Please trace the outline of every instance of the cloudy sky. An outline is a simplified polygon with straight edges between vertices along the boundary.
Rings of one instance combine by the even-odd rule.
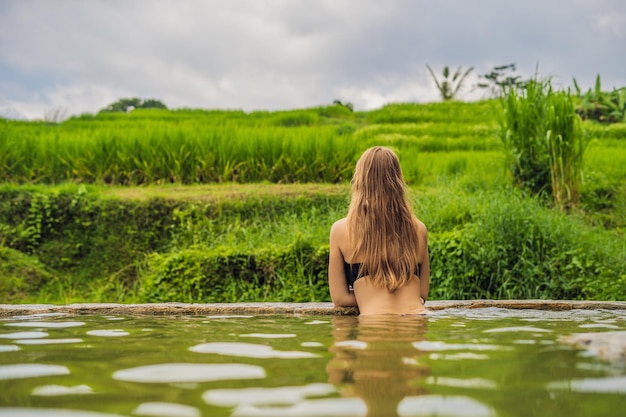
[[[438,74],[444,66],[475,68],[459,98],[468,100],[481,98],[482,90],[472,89],[478,75],[487,73],[495,66],[516,62],[518,75],[531,76],[538,67],[540,75],[552,77],[554,85],[569,87],[574,76],[584,88],[589,88],[600,73],[605,90],[626,85],[626,0],[216,0],[0,0],[0,113],[31,118],[42,118],[46,112],[61,108],[69,114],[93,113],[122,97],[157,98],[170,107],[260,109],[272,110],[307,107],[332,103],[336,99],[353,103],[357,110],[377,108],[389,102],[408,101],[428,102],[438,100],[437,90],[427,70],[428,63]]]

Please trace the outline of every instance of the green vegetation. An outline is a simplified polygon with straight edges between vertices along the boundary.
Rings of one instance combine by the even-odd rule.
[[[442,71],[442,79],[439,80],[430,66],[426,65],[431,76],[436,85],[442,100],[447,101],[455,99],[460,90],[463,86],[466,78],[473,70],[473,66],[463,72],[460,65],[452,75],[448,66],[446,65]]]
[[[0,121],[0,178],[6,181],[25,183],[59,183],[67,181],[86,183],[131,185],[176,183],[243,182],[336,182],[345,181],[350,177],[354,156],[359,148],[357,143],[344,140],[355,128],[354,124],[319,124],[325,114],[347,115],[352,113],[342,105],[316,111],[301,111],[246,114],[238,111],[210,112],[193,111],[137,110],[130,113],[104,113],[94,117],[73,119],[58,125],[35,123]]]
[[[615,88],[610,92],[602,91],[600,75],[597,75],[594,89],[590,88],[587,92],[583,93],[574,78],[574,84],[577,94],[580,99],[575,111],[585,120],[592,120],[604,123],[626,123],[626,86],[619,89]]]
[[[500,136],[507,150],[513,176],[519,184],[537,194],[547,193],[552,195],[554,203],[560,208],[569,208],[578,202],[584,153],[587,143],[582,131],[579,118],[574,111],[574,101],[570,93],[562,91],[554,92],[549,81],[530,80],[523,88],[510,88],[502,100],[504,109],[500,124]]]
[[[52,276],[40,262],[16,250],[8,248],[4,246],[0,246],[0,293],[2,297],[1,301],[5,303],[20,302],[27,302],[36,300],[36,295],[41,288],[49,284]]]
[[[502,104],[498,99],[473,103],[449,102],[426,104],[397,103],[367,112],[352,111],[343,105],[279,112],[261,112],[142,109],[126,113],[83,115],[58,124],[0,120],[0,291],[0,302],[142,302],[329,301],[326,271],[329,225],[346,214],[352,170],[361,151],[376,144],[390,146],[398,152],[415,200],[416,213],[429,227],[432,270],[432,299],[500,298],[626,299],[626,127],[582,121],[580,129],[590,140],[583,162],[579,202],[566,211],[555,210],[542,199],[515,187],[498,132]]]
[[[479,75],[479,81],[476,85],[476,87],[487,91],[490,97],[502,97],[506,92],[512,88],[524,88],[528,80],[524,80],[520,75],[514,75],[516,68],[516,63],[506,65],[496,66],[489,73]]]
[[[85,301],[116,302],[147,302],[328,301],[326,270],[328,253],[327,238],[329,224],[346,213],[349,185],[299,185],[281,186],[251,184],[183,187],[149,187],[131,195],[133,189],[77,186],[51,187],[27,187],[5,186],[1,188],[0,223],[4,225],[0,238],[13,254],[21,256],[12,262],[25,268],[27,256],[37,265],[23,280],[41,277],[21,299],[15,289],[8,301],[68,302]],[[619,299],[626,297],[626,261],[623,241],[613,233],[589,226],[582,220],[542,206],[538,201],[510,188],[469,191],[460,183],[451,187],[415,189],[415,203],[421,218],[429,225],[433,279],[432,299],[500,298]]]
[[[137,109],[166,109],[165,104],[158,100],[152,99],[148,99],[144,100],[136,97],[134,98],[127,98],[121,99],[109,105],[105,108],[100,111],[103,112],[126,112],[131,111]]]

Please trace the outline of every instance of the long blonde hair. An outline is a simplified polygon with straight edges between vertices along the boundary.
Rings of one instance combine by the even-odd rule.
[[[359,274],[369,275],[371,282],[376,286],[393,291],[402,286],[415,274],[418,268],[418,225],[406,192],[406,187],[398,158],[391,149],[377,146],[366,150],[357,162],[352,182],[352,196],[347,218],[347,226],[348,236],[354,249],[353,258],[358,257],[362,259],[362,270]]]

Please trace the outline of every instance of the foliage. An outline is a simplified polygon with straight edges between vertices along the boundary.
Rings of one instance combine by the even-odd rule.
[[[354,111],[354,105],[350,102],[343,102],[337,99],[333,101],[334,106],[335,105],[344,107],[347,109],[352,112]]]
[[[433,295],[438,298],[451,299],[489,298],[494,299],[587,299],[591,298],[612,299],[622,299],[626,293],[626,277],[622,266],[626,260],[624,250],[618,239],[608,239],[572,218],[540,207],[534,199],[513,194],[508,195],[494,195],[472,208],[471,221],[463,226],[433,234],[430,243],[433,276],[431,278]],[[611,295],[602,288],[609,283],[615,292]]]
[[[127,112],[131,111],[135,109],[167,109],[166,105],[160,101],[155,99],[142,99],[135,97],[133,98],[123,98],[109,105],[101,110],[99,112]]]
[[[257,300],[303,302],[320,301],[328,299],[327,277],[325,273],[327,268],[328,247],[315,248],[309,242],[297,241],[282,248],[268,246],[250,251],[240,251],[232,247],[193,247],[167,254],[154,254],[148,257],[140,275],[141,288],[140,299],[147,302],[166,300],[184,302],[248,302]],[[244,287],[249,291],[241,291]]]
[[[50,282],[54,278],[40,262],[18,251],[0,245],[0,303],[26,302],[33,300],[40,288]]]
[[[490,125],[496,122],[495,116],[498,109],[498,104],[494,99],[471,103],[456,101],[449,101],[433,103],[391,103],[377,109],[364,113],[368,124],[405,124],[410,123],[417,124],[430,123],[428,124],[440,123],[452,125],[460,125],[471,128],[475,125],[480,124]]]
[[[129,114],[104,113],[93,120],[73,119],[59,125],[0,122],[0,178],[23,183],[57,183],[65,181],[130,185],[175,183],[244,182],[270,181],[275,183],[294,182],[341,182],[350,177],[354,158],[361,150],[360,144],[345,140],[346,134],[345,128],[330,124],[316,126],[320,117],[317,112],[284,112],[267,115],[216,114],[208,113],[194,114],[184,113],[179,117],[172,117],[172,112],[160,110],[137,110]]]
[[[366,112],[352,112],[338,105],[301,110],[264,112],[177,110],[136,110],[129,114],[103,113],[96,116],[79,116],[58,125],[6,121],[0,123],[0,179],[17,183],[60,183],[64,181],[128,185],[177,183],[246,182],[269,181],[277,183],[300,182],[342,182],[350,179],[354,161],[366,147],[379,141],[388,143],[393,134],[399,134],[400,146],[410,156],[413,149],[422,151],[493,149],[495,145],[492,136],[496,103],[487,101],[479,103],[446,102],[425,104],[390,104],[380,109]]]
[[[503,110],[499,134],[510,159],[510,168],[514,178],[519,184],[537,194],[549,192],[550,174],[547,147],[545,140],[545,122],[548,103],[547,85],[540,82],[531,82],[523,89],[510,89],[502,101]]]
[[[486,74],[479,75],[479,81],[476,86],[477,87],[488,91],[489,96],[494,97],[500,97],[506,93],[511,88],[519,89],[524,87],[528,81],[522,79],[521,75],[516,75],[512,74],[516,71],[516,63],[499,66],[495,66],[492,71]]]
[[[596,78],[595,87],[590,89],[583,94],[575,78],[574,83],[576,94],[580,98],[580,102],[576,107],[576,113],[580,115],[583,120],[594,120],[603,123],[626,123],[626,86],[619,89],[615,88],[610,92],[606,92],[602,91],[600,75],[598,74]]]
[[[355,112],[338,105],[280,112],[227,110],[136,110],[132,112],[85,115],[55,125],[41,122],[0,121],[0,206],[0,242],[20,264],[39,272],[20,284],[12,278],[4,283],[16,289],[11,302],[125,302],[187,300],[260,301],[329,301],[325,273],[328,227],[346,213],[353,163],[365,147],[387,144],[396,150],[415,199],[416,212],[430,230],[433,293],[436,298],[497,298],[560,297],[626,300],[624,231],[626,227],[626,148],[624,124],[582,123],[582,127],[593,139],[585,155],[585,173],[580,206],[566,214],[546,208],[511,187],[497,135],[501,99],[476,102],[394,103],[368,112]],[[206,161],[200,172],[221,172],[223,177],[194,174],[188,161]],[[345,171],[341,178],[317,180],[319,172],[333,172],[339,167]],[[236,166],[237,177],[226,175],[226,161],[253,161]],[[128,178],[153,178],[140,187],[116,186],[110,184],[133,184]],[[215,282],[210,270],[234,278]],[[317,169],[308,163],[318,157]],[[129,164],[142,159],[143,165]],[[219,181],[223,184],[197,184]]]
[[[8,247],[35,257],[58,276],[66,277],[78,287],[86,287],[102,280],[112,280],[130,285],[135,281],[134,264],[139,256],[147,251],[158,250],[164,247],[167,240],[169,214],[175,205],[156,201],[149,205],[130,201],[126,204],[118,204],[110,199],[96,200],[83,186],[62,190],[43,191],[39,189],[23,189],[16,192],[13,188],[4,189],[0,192],[2,203],[0,207],[0,240]]]
[[[473,71],[473,67],[468,68],[465,72],[462,72],[462,68],[460,65],[453,75],[451,73],[449,67],[445,66],[442,72],[443,77],[440,81],[427,63],[427,67],[431,76],[435,83],[440,94],[442,101],[454,100],[462,87],[467,76]]]
[[[65,294],[75,301],[136,301],[139,294],[139,274],[145,264],[144,259],[151,254],[161,253],[166,257],[201,244],[208,253],[220,254],[227,247],[244,255],[268,245],[271,240],[277,242],[278,252],[285,253],[280,242],[296,247],[297,251],[304,247],[319,248],[326,240],[326,224],[320,223],[319,218],[334,218],[341,215],[334,208],[344,206],[346,198],[345,192],[333,195],[322,190],[309,193],[290,193],[279,199],[274,195],[266,198],[254,193],[244,195],[228,193],[205,202],[203,195],[197,195],[194,202],[178,199],[155,197],[147,199],[124,199],[100,197],[82,186],[66,186],[60,188],[5,186],[0,189],[0,240],[9,248],[30,254],[34,263],[36,258],[60,278],[43,286],[41,302],[62,302],[66,302]],[[281,280],[286,289],[296,272],[308,279],[310,271],[291,264],[274,279]],[[252,285],[247,281],[236,285]],[[307,223],[311,229],[315,232],[307,232]],[[310,236],[317,236],[312,242]]]
[[[551,194],[556,205],[561,208],[568,208],[578,201],[583,157],[586,145],[586,141],[581,128],[578,116],[574,112],[573,98],[569,92],[554,92],[549,81],[530,80],[522,89],[511,88],[502,100],[503,112],[500,124],[500,138],[505,146],[510,163],[511,172],[516,182],[536,194]]]
[[[295,197],[288,194],[280,195],[256,186],[259,193],[251,193],[240,186],[213,186],[210,200],[199,188],[195,194],[177,197],[172,188],[168,198],[110,197],[107,188],[68,185],[60,188],[4,186],[0,188],[0,240],[11,256],[22,264],[17,274],[5,273],[9,277],[25,277],[19,286],[13,278],[3,281],[15,286],[12,301],[63,302],[147,302],[328,301],[327,277],[328,231],[332,222],[344,215],[348,204],[348,185],[335,195],[303,186],[311,191]],[[514,190],[467,191],[460,181],[453,186],[416,193],[415,207],[418,215],[429,227],[431,259],[431,299],[514,298],[626,299],[623,272],[626,268],[623,240],[612,234],[590,227],[575,217],[545,208],[535,200]],[[36,233],[29,227],[39,223]]]
[[[581,182],[583,162],[583,158],[588,142],[581,129],[579,116],[575,114],[573,98],[568,92],[559,91],[553,94],[547,116],[548,124],[546,133],[549,155],[550,181],[553,200],[559,208],[567,208],[578,203],[581,190]]]

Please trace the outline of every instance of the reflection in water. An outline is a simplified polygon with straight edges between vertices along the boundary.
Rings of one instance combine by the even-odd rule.
[[[146,383],[184,383],[205,382],[226,380],[249,379],[261,379],[266,377],[264,368],[254,365],[231,363],[211,363],[207,364],[195,363],[163,363],[161,364],[149,365],[126,369],[119,370],[113,373],[112,378],[118,380],[122,381]]]
[[[200,417],[201,415],[200,410],[195,407],[180,404],[164,402],[148,402],[140,404],[133,412],[132,415],[147,416],[165,416],[188,417]]]
[[[417,357],[423,353],[415,349],[413,343],[423,341],[427,330],[428,318],[424,316],[407,316],[382,315],[378,316],[334,316],[332,322],[334,344],[330,349],[335,355],[327,365],[329,382],[336,385],[342,396],[359,396],[367,405],[369,417],[382,416],[397,416],[397,407],[404,397],[428,394],[420,381],[431,375],[430,368],[420,364]]]

